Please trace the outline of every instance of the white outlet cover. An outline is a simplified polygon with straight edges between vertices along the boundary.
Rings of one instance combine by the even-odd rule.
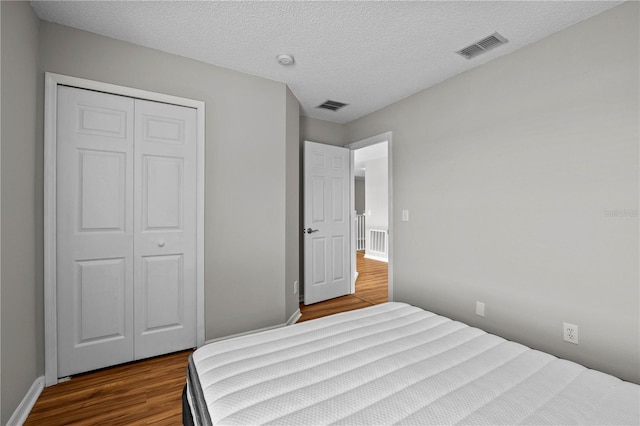
[[[485,304],[482,302],[477,301],[476,304],[476,315],[483,317],[485,316]]]
[[[567,323],[563,323],[563,336],[565,341],[572,343],[577,345],[579,343],[578,326],[574,324]]]

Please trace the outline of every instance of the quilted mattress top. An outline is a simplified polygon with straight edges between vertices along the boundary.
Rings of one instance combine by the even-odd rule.
[[[392,302],[278,329],[209,344],[194,352],[193,357],[212,423],[225,425],[270,424],[310,425],[323,424],[377,425],[388,424],[640,424],[640,386],[524,346],[407,304]]]

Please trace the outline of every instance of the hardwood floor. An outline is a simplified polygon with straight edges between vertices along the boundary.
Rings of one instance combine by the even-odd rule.
[[[357,268],[359,275],[356,284],[356,293],[307,306],[300,304],[300,310],[302,315],[298,322],[301,322],[333,314],[370,306],[388,301],[388,263],[363,258],[365,257],[363,252],[357,252]]]
[[[26,421],[25,425],[150,425],[181,425],[181,393],[184,385],[188,357],[192,351],[188,350],[146,360],[127,364],[77,376],[68,381],[44,389]]]
[[[55,426],[60,425],[181,425],[181,393],[184,386],[188,355],[193,351],[189,350],[76,376],[69,381],[44,389],[25,423],[26,426],[37,425]],[[357,256],[359,276],[355,286],[357,293],[308,306],[300,305],[302,316],[299,322],[341,312],[374,305],[388,301],[387,263],[365,259],[360,251]]]

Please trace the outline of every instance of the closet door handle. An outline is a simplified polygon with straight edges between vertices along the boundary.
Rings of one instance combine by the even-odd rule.
[[[164,247],[165,245],[165,241],[161,240],[160,239],[157,243],[158,247]]]

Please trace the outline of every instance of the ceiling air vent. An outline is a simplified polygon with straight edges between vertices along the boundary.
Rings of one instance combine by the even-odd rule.
[[[471,59],[487,51],[495,48],[508,42],[509,41],[497,32],[479,41],[456,52],[467,59]]]
[[[318,108],[327,109],[332,111],[336,111],[341,108],[349,104],[330,100],[327,100],[327,101],[316,107]]]

